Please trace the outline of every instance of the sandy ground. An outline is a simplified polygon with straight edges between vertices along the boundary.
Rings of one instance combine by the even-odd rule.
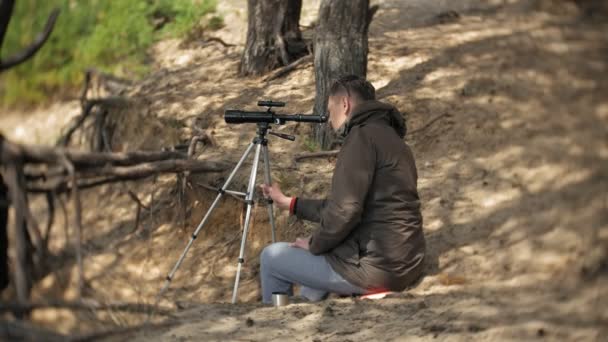
[[[240,238],[242,204],[229,198],[219,206],[208,228],[204,228],[161,304],[175,309],[166,326],[155,328],[153,324],[134,333],[111,337],[117,340],[237,340],[357,341],[378,340],[605,340],[608,335],[608,128],[608,25],[605,16],[586,18],[570,3],[558,1],[375,1],[381,6],[370,28],[369,76],[380,98],[397,106],[406,116],[410,132],[406,138],[416,155],[429,255],[426,276],[414,289],[382,300],[332,299],[319,304],[300,303],[277,309],[259,304],[258,253],[271,240],[265,208],[257,208],[249,239],[238,305],[225,304],[230,300]],[[310,112],[314,98],[314,78],[311,65],[270,83],[238,77],[236,71],[244,37],[244,1],[224,1],[219,5],[228,25],[216,35],[240,45],[231,49],[215,45],[180,47],[177,41],[164,41],[154,48],[156,71],[129,92],[139,103],[127,115],[119,137],[121,148],[156,148],[188,138],[194,125],[212,132],[219,146],[204,149],[198,158],[237,160],[254,132],[250,127],[228,127],[221,118],[225,108],[252,108],[258,99],[269,98],[288,102],[287,112]],[[115,300],[150,303],[214,196],[195,184],[222,184],[220,175],[197,176],[187,194],[186,225],[181,223],[173,176],[85,192],[86,296],[101,301]],[[292,154],[309,149],[307,125],[289,125],[276,129],[299,136],[295,143],[272,140],[273,175],[288,193],[321,198],[327,190],[334,161],[330,158],[294,164]],[[117,312],[76,314],[59,310],[40,310],[32,317],[36,323],[68,334],[140,324],[144,316]],[[50,115],[42,110],[23,118],[9,112],[0,116],[3,133],[19,141],[38,134],[38,143],[52,142],[69,117],[61,109]],[[62,228],[57,227],[54,247],[56,271],[37,284],[35,298],[74,298],[74,267],[71,249],[65,247]],[[279,240],[290,240],[315,228],[278,212]],[[144,211],[139,227],[134,226],[135,205],[125,193],[128,187],[153,209]],[[313,21],[318,1],[306,2],[303,23]],[[243,189],[246,174],[238,176],[233,187]],[[460,17],[437,15],[455,9]]]

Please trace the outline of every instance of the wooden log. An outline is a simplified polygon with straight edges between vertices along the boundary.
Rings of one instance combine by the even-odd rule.
[[[90,169],[83,171],[82,175],[89,179],[80,179],[78,183],[79,188],[84,189],[115,182],[135,180],[148,177],[160,173],[178,173],[187,171],[191,173],[210,172],[222,172],[227,170],[229,165],[225,163],[193,160],[168,160],[125,167],[104,167],[96,170]],[[54,191],[58,194],[70,191],[71,187],[68,180],[64,178],[61,178],[46,182],[35,184],[28,184],[27,191],[37,193],[50,191]]]
[[[306,159],[318,158],[327,157],[332,157],[336,156],[339,152],[339,150],[329,150],[331,151],[326,151],[307,153],[302,153],[295,156],[294,159],[297,162]]]
[[[0,323],[0,340],[7,341],[35,341],[62,342],[70,340],[69,336],[64,335],[39,327],[33,325],[24,321],[4,321]]]
[[[102,303],[92,300],[83,300],[79,301],[55,301],[33,302],[27,302],[21,303],[12,301],[0,303],[0,313],[12,312],[12,313],[44,309],[63,309],[79,311],[110,310],[137,313],[145,313],[154,312],[163,315],[170,315],[175,313],[175,309],[167,306],[155,306],[150,304],[126,302],[114,302]]]
[[[6,163],[18,156],[22,156],[24,163],[47,163],[58,164],[63,154],[73,163],[75,167],[94,167],[109,164],[124,166],[147,162],[152,162],[170,159],[186,159],[186,154],[176,151],[145,151],[123,152],[86,152],[40,146],[30,146],[14,144],[5,140],[4,146],[6,154],[0,158],[0,162]]]

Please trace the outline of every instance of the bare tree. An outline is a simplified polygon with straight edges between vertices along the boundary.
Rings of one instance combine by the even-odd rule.
[[[299,22],[302,4],[302,0],[248,0],[248,27],[246,45],[241,59],[240,70],[241,75],[260,75],[281,66],[287,65],[307,53],[306,45],[303,41],[299,26]]]
[[[24,62],[35,55],[37,51],[41,48],[51,34],[59,13],[59,9],[54,9],[48,18],[44,29],[29,46],[18,53],[5,59],[0,57],[0,72],[4,71],[8,69]],[[14,4],[14,0],[0,0],[0,52],[12,14]]]
[[[314,109],[314,114],[318,115],[326,112],[328,91],[332,81],[341,75],[352,74],[365,77],[367,69],[368,39],[368,30],[372,17],[379,7],[369,5],[369,0],[322,0],[319,11],[319,19],[314,46],[314,63],[316,86],[316,95]],[[331,130],[325,125],[317,125],[313,132],[315,140],[323,149],[329,148],[332,141]]]
[[[3,289],[8,283],[8,256],[7,221],[9,201],[15,208],[14,220],[15,224],[15,249],[16,253],[14,281],[17,292],[17,298],[19,302],[26,302],[29,296],[32,274],[32,246],[27,224],[28,219],[24,214],[24,206],[27,206],[27,197],[8,191],[5,182],[9,183],[20,184],[24,182],[22,175],[15,171],[15,166],[4,165],[3,170],[4,177],[0,177],[0,266],[3,272],[1,284]],[[31,44],[20,52],[5,59],[0,56],[0,73],[18,65],[33,57],[46,41],[50,35],[59,14],[59,9],[54,9],[50,15],[44,29]],[[0,0],[0,53],[13,11],[15,0]],[[14,165],[21,166],[22,160],[14,160]],[[2,151],[3,139],[0,139],[0,149]]]

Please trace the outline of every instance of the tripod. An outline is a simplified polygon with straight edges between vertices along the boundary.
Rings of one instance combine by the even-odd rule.
[[[292,141],[296,140],[294,136],[273,132],[269,132],[270,126],[270,122],[257,122],[257,135],[249,145],[239,161],[221,188],[217,189],[218,194],[205,215],[190,238],[189,242],[171,271],[166,278],[165,283],[157,296],[157,302],[169,286],[178,268],[179,268],[197,236],[209,218],[211,213],[219,203],[219,201],[226,193],[245,197],[245,201],[247,208],[239,254],[238,263],[232,298],[232,304],[236,303],[241,270],[244,260],[245,247],[254,201],[255,185],[260,156],[262,153],[264,165],[264,176],[266,184],[271,184],[270,163],[266,135],[269,134]],[[255,154],[246,193],[228,190],[227,189],[235,175],[254,148],[255,146]],[[271,226],[272,242],[275,243],[275,227],[273,211],[273,203],[272,199],[267,199],[266,202]]]

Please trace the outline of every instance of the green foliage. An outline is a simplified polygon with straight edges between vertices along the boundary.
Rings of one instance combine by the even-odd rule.
[[[0,83],[0,101],[4,107],[20,104],[40,103],[51,97],[79,86],[85,69],[92,67],[121,76],[138,77],[147,71],[146,58],[147,50],[155,40],[167,37],[179,37],[188,32],[200,19],[204,14],[214,11],[217,0],[44,0],[21,0],[16,2],[14,11],[2,49],[2,56],[6,57],[16,53],[29,44],[42,29],[51,10],[56,7],[60,8],[61,12],[52,34],[47,42],[34,57],[21,65],[3,74]],[[167,23],[159,27],[155,27],[155,19],[161,16]]]
[[[207,28],[211,30],[218,30],[224,27],[225,26],[224,19],[220,16],[214,16],[210,18],[207,24]]]
[[[166,35],[175,37],[176,36],[182,36],[188,33],[196,23],[200,20],[203,15],[214,11],[216,6],[217,0],[203,0],[199,1],[189,0],[183,0],[179,1],[173,0],[154,0],[155,5],[154,6],[155,10],[171,18],[170,23],[165,27],[163,29]]]

